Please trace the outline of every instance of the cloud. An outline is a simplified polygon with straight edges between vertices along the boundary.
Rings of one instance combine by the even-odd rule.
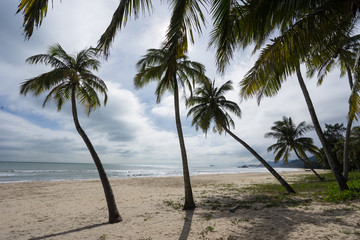
[[[27,121],[22,118],[0,110],[0,117],[1,121],[0,130],[1,134],[0,141],[0,161],[7,161],[69,161],[68,152],[74,153],[73,159],[84,157],[83,151],[81,151],[75,146],[79,146],[79,138],[72,132],[61,130],[62,131],[56,130],[56,131],[40,127]]]

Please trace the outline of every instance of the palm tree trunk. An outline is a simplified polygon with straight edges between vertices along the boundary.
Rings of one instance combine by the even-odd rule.
[[[358,50],[354,66],[354,81],[353,83],[352,78],[350,82],[351,70],[350,73],[348,72],[349,77],[349,81],[351,89],[351,93],[349,99],[349,104],[348,121],[346,129],[344,147],[343,153],[344,151],[343,158],[343,171],[344,177],[347,181],[348,179],[349,165],[349,149],[350,137],[351,129],[354,117],[351,113],[354,102],[353,97],[354,99],[354,96],[357,92],[359,87],[359,83],[358,70],[359,66],[360,50]]]
[[[175,115],[176,125],[179,141],[182,159],[183,172],[185,191],[185,203],[183,209],[184,210],[188,210],[196,208],[196,206],[193,197],[191,184],[189,171],[187,157],[185,145],[180,118],[179,101],[178,85],[175,77],[174,79],[174,99]]]
[[[359,163],[358,159],[356,159],[356,156],[353,160],[354,163],[358,171],[360,171],[360,161]]]
[[[76,129],[82,138],[86,145],[90,153],[97,168],[101,181],[104,191],[107,203],[109,216],[109,223],[114,223],[123,221],[117,208],[115,198],[111,186],[99,157],[98,156],[92,144],[84,131],[81,127],[78,118],[76,105],[75,92],[75,86],[72,90],[71,100],[72,104],[72,110],[73,118]]]
[[[272,168],[260,155],[245,142],[239,138],[228,129],[227,128],[226,126],[223,126],[223,129],[231,136],[237,141],[241,144],[253,155],[265,166],[268,170],[280,183],[287,191],[289,193],[295,193],[294,189]]]
[[[346,181],[348,180],[349,164],[349,150],[350,136],[353,119],[348,116],[348,121],[345,134],[344,148],[343,151],[344,152],[343,157],[343,174]],[[350,101],[349,104],[350,105],[351,105]],[[348,107],[351,108],[351,107],[352,106]]]
[[[311,169],[311,170],[319,179],[319,180],[323,181],[325,178],[320,176],[313,168],[311,165],[311,164],[307,157],[306,157],[308,161],[307,161],[301,157],[300,156],[296,149],[294,148],[293,148],[296,155],[307,167]]]
[[[320,125],[313,105],[305,84],[301,74],[300,66],[299,64],[296,68],[296,72],[298,80],[299,83],[305,99],[309,112],[317,134],[322,145],[328,161],[330,166],[339,186],[340,190],[344,190],[348,189],[348,187],[345,179],[341,173],[338,163],[334,160],[331,154],[331,152],[327,144]]]
[[[351,69],[349,65],[347,64],[345,64],[346,72],[347,70],[349,85],[351,90],[353,87],[353,81]]]

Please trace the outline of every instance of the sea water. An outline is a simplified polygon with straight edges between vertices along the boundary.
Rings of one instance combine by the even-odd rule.
[[[49,181],[72,180],[98,179],[99,176],[96,167],[94,163],[71,163],[37,162],[0,162],[0,183],[13,182]],[[125,178],[148,177],[182,176],[182,166],[164,165],[138,165],[116,164],[104,164],[104,167],[109,178]],[[258,172],[269,172],[265,167],[259,167],[239,168],[235,166],[231,167],[209,166],[203,166],[199,167],[189,167],[191,175],[210,174],[224,174],[235,173]],[[284,168],[275,168],[275,170],[279,172],[284,171],[295,171],[300,169]]]

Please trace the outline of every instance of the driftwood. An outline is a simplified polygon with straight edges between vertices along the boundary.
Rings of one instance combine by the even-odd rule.
[[[235,205],[234,207],[230,208],[230,210],[229,211],[233,213],[241,206],[239,205]]]

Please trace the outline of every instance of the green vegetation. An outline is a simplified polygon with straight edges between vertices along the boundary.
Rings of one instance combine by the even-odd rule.
[[[200,236],[203,238],[205,238],[205,237],[208,233],[213,232],[215,231],[214,227],[211,226],[207,226],[204,230],[200,232]]]
[[[360,172],[350,172],[348,184],[349,190],[340,191],[337,185],[336,179],[332,173],[324,174],[326,181],[319,181],[315,175],[302,175],[292,180],[292,185],[297,193],[295,194],[284,194],[282,186],[274,183],[268,183],[256,184],[245,187],[238,187],[234,184],[229,184],[207,185],[208,191],[202,190],[201,200],[198,206],[209,210],[209,213],[205,214],[204,218],[214,217],[217,211],[228,211],[235,206],[238,209],[261,209],[275,207],[303,207],[308,209],[311,202],[324,202],[337,204],[340,203],[347,203],[349,210],[359,210],[358,206],[351,204],[353,200],[360,200]],[[247,221],[249,220],[232,219],[230,223],[235,224],[241,221]],[[176,206],[175,202],[170,202],[169,205]],[[332,212],[332,209],[327,210]]]
[[[107,236],[106,234],[102,234],[99,238],[99,240],[106,240]]]
[[[174,200],[164,200],[163,203],[167,206],[171,207],[175,210],[179,210],[183,208],[183,205],[180,201],[176,202],[172,201]]]
[[[207,221],[211,220],[213,218],[213,214],[211,213],[206,213],[204,217]]]
[[[305,205],[312,201],[319,201],[335,203],[348,202],[360,199],[360,172],[350,172],[348,182],[349,190],[340,191],[333,174],[329,173],[325,175],[327,181],[318,181],[315,176],[308,175],[306,176],[301,176],[291,184],[298,193],[295,195],[289,195],[281,194],[281,186],[274,184],[258,184],[246,188],[246,190],[255,194],[250,202],[261,202],[265,203],[267,207],[272,206],[280,206],[284,205],[289,206],[294,206]]]

